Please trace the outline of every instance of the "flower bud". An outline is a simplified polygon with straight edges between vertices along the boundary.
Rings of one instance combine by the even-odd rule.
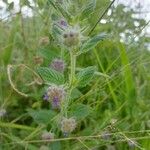
[[[46,37],[41,37],[39,41],[40,46],[41,45],[45,45],[49,44],[49,37],[45,36]]]
[[[43,141],[44,140],[49,140],[54,139],[54,133],[48,132],[44,132],[41,137]]]
[[[38,65],[41,65],[43,62],[44,61],[42,57],[38,56],[35,56],[34,59],[34,63]]]
[[[66,21],[62,19],[59,21],[59,25],[63,28],[67,28],[68,25]]]

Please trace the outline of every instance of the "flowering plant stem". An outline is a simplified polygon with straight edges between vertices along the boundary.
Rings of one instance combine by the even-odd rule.
[[[67,99],[65,103],[65,115],[67,118],[67,109],[70,101],[71,93],[74,87],[75,76],[76,62],[76,55],[72,52],[74,51],[70,51],[70,54],[71,66],[70,70],[71,69],[70,71],[69,84],[68,94]]]
[[[73,52],[73,51],[70,52],[71,66],[70,79],[70,89],[72,89],[74,84],[75,75],[76,61],[76,56]]]

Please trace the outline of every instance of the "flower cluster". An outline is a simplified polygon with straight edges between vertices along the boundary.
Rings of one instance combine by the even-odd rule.
[[[50,65],[51,68],[59,72],[63,73],[65,69],[65,64],[63,60],[61,59],[56,59],[58,58],[54,59],[53,59]]]
[[[34,63],[37,65],[41,65],[43,62],[44,61],[42,57],[39,56],[35,56],[34,59]]]
[[[39,40],[39,44],[41,45],[45,45],[49,44],[49,37],[47,36],[43,37],[42,36]]]
[[[71,27],[69,27],[63,32],[62,37],[63,35],[63,44],[68,47],[72,47],[77,46],[79,45],[81,41],[81,37],[80,32],[78,27],[73,27],[75,28]]]
[[[76,127],[76,120],[73,118],[68,118],[70,119],[66,118],[63,118],[61,122],[61,130],[64,134],[66,136],[73,131],[74,131],[74,130]]]
[[[52,86],[50,86],[47,90],[47,91],[44,96],[44,100],[46,100],[50,102],[52,106],[53,109],[60,109],[61,103],[65,98],[66,93],[64,88],[62,86],[58,86],[54,85]]]

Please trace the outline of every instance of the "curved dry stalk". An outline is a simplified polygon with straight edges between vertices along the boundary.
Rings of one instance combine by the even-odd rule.
[[[34,83],[36,83],[40,85],[43,83],[41,77],[34,71],[27,66],[23,64],[18,64],[20,65],[8,65],[7,68],[7,73],[9,82],[12,88],[20,95],[26,97],[28,97],[28,95],[18,90],[15,86],[12,80],[11,75],[11,69],[14,67],[21,67],[25,68],[33,73],[37,78],[33,80],[35,80]],[[33,82],[32,83],[33,85]]]
[[[11,71],[12,65],[8,65],[7,68],[7,73],[9,81],[10,84],[13,89],[20,95],[26,97],[28,97],[28,95],[18,90],[15,86],[11,78]]]

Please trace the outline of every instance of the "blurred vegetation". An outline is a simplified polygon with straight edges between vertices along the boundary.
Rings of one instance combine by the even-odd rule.
[[[113,148],[119,150],[126,150],[131,148],[148,150],[150,147],[150,95],[150,67],[149,63],[150,57],[150,53],[148,50],[148,45],[150,38],[144,31],[147,26],[147,22],[141,18],[136,18],[138,7],[135,10],[128,8],[122,4],[114,5],[110,8],[107,14],[103,18],[104,23],[101,21],[90,35],[91,37],[97,33],[106,32],[110,37],[99,44],[96,48],[89,52],[80,56],[77,62],[77,66],[81,68],[91,66],[97,66],[99,72],[106,74],[110,77],[98,76],[85,88],[81,88],[81,92],[77,91],[74,94],[75,99],[70,109],[74,109],[75,113],[82,118],[76,130],[70,137],[89,136],[101,134],[107,129],[112,135],[111,140],[104,140],[100,138],[82,138],[74,140],[68,140],[53,142],[49,144],[40,142],[32,143],[32,141],[41,139],[41,132],[45,129],[45,125],[41,125],[41,121],[48,125],[46,127],[48,131],[52,127],[51,122],[47,122],[46,113],[41,110],[49,109],[42,100],[44,89],[43,85],[34,84],[29,86],[28,84],[34,80],[33,72],[26,68],[16,67],[12,69],[11,75],[13,82],[19,91],[26,93],[31,96],[26,98],[16,93],[12,88],[8,79],[7,70],[7,65],[11,64],[15,65],[24,64],[34,70],[38,65],[35,61],[35,57],[39,56],[44,58],[43,66],[48,66],[52,58],[61,56],[60,52],[60,48],[52,33],[52,25],[55,21],[65,17],[70,22],[73,24],[77,23],[82,27],[86,26],[85,35],[87,36],[90,31],[109,4],[110,0],[105,0],[101,1],[97,0],[72,0],[73,5],[69,8],[72,18],[65,13],[65,8],[70,6],[68,1],[64,6],[61,0],[34,0],[34,5],[27,0],[20,0],[20,9],[26,6],[33,10],[33,17],[25,17],[22,13],[22,9],[18,12],[14,14],[14,2],[8,4],[7,0],[2,1],[7,4],[8,17],[0,20],[0,103],[1,109],[6,109],[7,113],[0,121],[0,149],[8,150],[12,149],[27,149],[31,150],[38,149],[42,145],[47,145],[48,149],[62,150],[71,149],[75,150],[88,149],[97,150]],[[49,36],[49,45],[40,45],[40,38]],[[80,109],[79,102],[89,107],[86,110]],[[138,143],[131,145],[128,143],[131,137]],[[64,54],[64,60],[69,64],[68,54]],[[57,130],[56,138],[64,138]],[[112,119],[116,119],[117,123],[112,123]]]

